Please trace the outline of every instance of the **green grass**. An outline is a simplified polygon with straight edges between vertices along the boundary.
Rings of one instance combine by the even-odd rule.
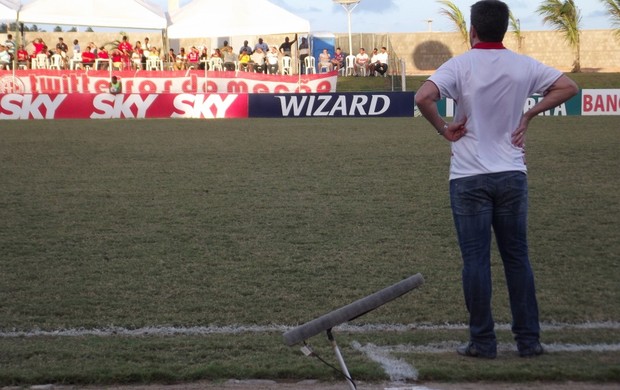
[[[420,271],[427,281],[421,288],[359,319],[356,323],[463,323],[466,319],[460,284],[460,262],[452,225],[447,188],[449,147],[422,119],[179,120],[71,121],[4,121],[0,130],[0,269],[0,331],[118,327],[300,324]],[[620,321],[620,266],[618,154],[620,137],[615,117],[539,118],[533,122],[528,141],[528,165],[530,169],[530,244],[543,322]],[[239,335],[112,337],[38,337],[0,338],[0,384],[158,382],[237,378],[304,379],[339,379],[331,370],[285,346],[278,332]],[[486,366],[456,358],[453,354],[406,354],[402,358],[416,366],[422,380],[569,380],[620,381],[618,352],[572,354],[556,352],[530,362],[506,356]],[[463,331],[345,333],[338,337],[354,379],[385,380],[382,368],[351,348],[352,341],[382,345],[468,339]],[[545,332],[543,342],[586,343],[619,343],[618,330]],[[510,322],[501,267],[494,252],[494,312],[498,322]],[[319,336],[312,342],[326,358],[332,358],[325,340]],[[507,332],[499,332],[505,343],[511,341]]]

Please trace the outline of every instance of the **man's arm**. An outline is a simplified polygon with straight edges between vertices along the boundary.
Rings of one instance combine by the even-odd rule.
[[[525,137],[530,121],[539,114],[543,112],[551,109],[563,103],[568,100],[579,92],[579,88],[575,82],[565,75],[563,75],[557,79],[544,94],[544,98],[523,114],[518,127],[512,134],[512,144],[518,147],[523,147],[525,143]]]
[[[415,96],[415,103],[426,120],[435,128],[438,133],[448,140],[453,142],[458,140],[466,134],[467,130],[465,126],[466,118],[459,122],[446,123],[439,114],[437,107],[437,102],[440,98],[440,93],[438,87],[431,81],[426,81],[416,93]]]

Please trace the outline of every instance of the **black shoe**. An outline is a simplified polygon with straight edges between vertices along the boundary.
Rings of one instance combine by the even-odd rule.
[[[544,350],[541,344],[540,343],[536,343],[536,344],[528,348],[523,349],[519,351],[519,356],[522,357],[527,358],[539,356],[543,354]]]
[[[492,359],[496,358],[496,352],[488,353],[481,353],[474,344],[470,342],[470,343],[457,348],[457,353],[460,355],[470,357],[476,357],[481,358]]]

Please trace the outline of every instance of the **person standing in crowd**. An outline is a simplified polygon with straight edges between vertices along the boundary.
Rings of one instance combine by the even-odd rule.
[[[240,54],[242,54],[244,50],[246,51],[248,55],[251,55],[253,52],[252,48],[248,45],[248,41],[246,40],[245,39],[243,46],[240,48],[239,53]]]
[[[15,59],[16,49],[17,47],[12,35],[13,34],[7,34],[7,38],[4,43],[4,47],[5,46],[7,51],[11,57],[11,59]]]
[[[56,44],[56,48],[59,49],[66,54],[68,51],[68,47],[66,43],[64,43],[64,41],[62,37],[59,37],[58,39],[58,43]]]
[[[494,233],[503,263],[512,316],[512,330],[520,357],[531,357],[543,354],[540,338],[539,315],[533,273],[529,259],[527,236],[528,192],[525,158],[525,138],[531,120],[539,114],[564,102],[579,92],[577,85],[562,73],[531,58],[506,49],[502,42],[509,24],[509,7],[500,0],[481,0],[471,6],[470,41],[472,49],[445,62],[417,91],[415,101],[422,114],[441,136],[452,143],[449,184],[452,213],[463,263],[462,280],[466,307],[469,313],[469,342],[457,349],[458,354],[469,357],[496,358],[497,344],[491,307],[492,282],[490,260],[491,234]],[[443,97],[454,99],[457,105],[453,122],[447,124],[439,114],[436,103]],[[523,113],[526,100],[534,93],[540,93],[546,97]]]
[[[77,39],[74,39],[73,44],[73,53],[81,53],[81,48]]]
[[[301,73],[304,74],[305,72],[305,59],[310,55],[308,41],[306,37],[302,37],[299,46],[298,51],[299,49],[299,61],[301,69]]]
[[[279,50],[284,56],[286,56],[291,57],[292,53],[292,46],[296,41],[297,43],[297,34],[295,34],[295,39],[292,41],[289,40],[289,37],[285,37],[285,41],[280,45]]]
[[[254,49],[255,51],[258,47],[259,48],[264,52],[262,53],[266,53],[270,50],[268,44],[266,44],[263,40],[263,38],[259,38],[258,41],[259,42],[255,45]]]

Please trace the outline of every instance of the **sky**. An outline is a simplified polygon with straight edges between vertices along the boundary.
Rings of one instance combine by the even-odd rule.
[[[454,31],[453,24],[444,16],[440,15],[439,11],[443,6],[434,0],[361,0],[351,14],[351,27],[353,33],[419,32],[432,30],[445,32]],[[309,20],[312,31],[326,31],[336,33],[348,32],[347,19],[347,14],[344,8],[330,0],[269,0],[272,2],[299,16]],[[543,0],[504,0],[509,6],[513,14],[520,22],[522,31],[535,30],[548,30],[552,27],[542,24],[542,18],[536,13],[536,9]],[[581,11],[582,18],[581,29],[607,29],[612,28],[612,23],[600,0],[575,0],[575,4]],[[469,9],[476,0],[451,0],[463,13],[469,25]],[[167,10],[168,0],[149,0],[159,5],[163,10]],[[191,0],[180,0],[181,7]],[[233,4],[235,0],[224,0]]]

